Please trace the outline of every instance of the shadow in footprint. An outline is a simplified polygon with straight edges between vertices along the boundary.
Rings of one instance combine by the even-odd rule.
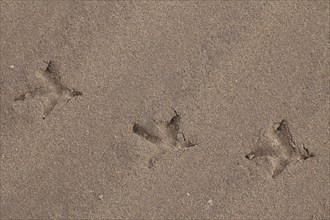
[[[252,160],[259,157],[269,157],[273,165],[272,177],[275,179],[290,163],[298,161],[307,159],[316,156],[310,152],[307,148],[296,145],[289,129],[288,123],[286,120],[282,120],[275,128],[273,127],[269,128],[263,135],[262,140],[257,146],[255,150],[245,156],[247,159]]]
[[[156,124],[159,130],[162,137],[162,140],[166,143],[179,147],[180,149],[184,149],[196,146],[196,144],[193,144],[191,141],[187,140],[181,128],[181,116],[173,109],[175,116],[172,117],[170,121],[155,121]]]
[[[157,136],[150,133],[147,129],[140,125],[136,123],[133,126],[133,132],[142,137],[150,142],[154,144],[159,144],[161,142],[161,138]]]
[[[46,69],[42,71],[38,70],[35,74],[37,78],[41,80],[42,86],[33,89],[14,98],[14,101],[24,101],[28,98],[34,98],[38,97],[42,103],[43,109],[43,114],[41,118],[46,119],[54,108],[61,100],[65,100],[65,103],[76,97],[83,95],[81,92],[74,89],[70,89],[62,84],[60,76],[58,71],[52,61],[49,61]]]

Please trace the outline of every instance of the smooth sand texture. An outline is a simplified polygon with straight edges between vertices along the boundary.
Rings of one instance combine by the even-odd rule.
[[[78,1],[14,1],[1,1],[1,219],[122,219],[126,218],[149,219],[330,219],[329,81],[329,1]],[[262,133],[283,119],[287,120],[295,145],[304,146],[316,157],[290,162],[276,178],[272,178],[273,160],[270,156],[251,160],[245,158],[262,139]],[[60,88],[67,88],[67,92],[80,91],[82,96],[63,98],[59,89],[54,93],[39,93],[34,96],[29,95],[23,100],[21,95],[45,85],[36,74],[44,74],[50,60],[57,69],[60,79]],[[56,100],[61,97],[44,120],[46,100]],[[163,136],[157,136],[157,121],[165,121]],[[181,118],[175,127],[168,123],[175,115],[173,108]],[[178,147],[179,140],[198,144],[191,147]],[[142,130],[133,132],[134,124],[138,124]],[[275,144],[265,141],[265,147],[282,145]],[[280,150],[286,147],[279,147],[280,155],[291,158]],[[155,142],[149,141],[144,137],[155,137]],[[171,141],[166,142],[166,133]]]

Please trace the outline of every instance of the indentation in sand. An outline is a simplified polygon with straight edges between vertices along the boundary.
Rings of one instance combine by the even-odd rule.
[[[255,149],[250,153],[245,156],[248,160],[253,160],[260,157],[267,157],[272,165],[272,177],[275,179],[290,163],[307,159],[315,156],[314,154],[310,153],[308,149],[302,146],[297,146],[290,132],[288,122],[284,119],[278,124],[273,125],[275,126],[270,126],[267,130],[262,133],[257,145]]]

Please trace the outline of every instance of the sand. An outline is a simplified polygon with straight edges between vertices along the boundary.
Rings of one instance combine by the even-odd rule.
[[[226,219],[330,219],[330,214],[329,67],[329,1],[17,1],[1,1],[1,113],[1,219]],[[283,119],[286,127],[280,127]]]

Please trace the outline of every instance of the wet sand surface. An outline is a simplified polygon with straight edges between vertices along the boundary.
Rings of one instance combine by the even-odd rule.
[[[0,80],[1,96],[1,219],[192,219],[330,219],[329,66],[329,1],[79,1],[1,1],[1,76]]]

